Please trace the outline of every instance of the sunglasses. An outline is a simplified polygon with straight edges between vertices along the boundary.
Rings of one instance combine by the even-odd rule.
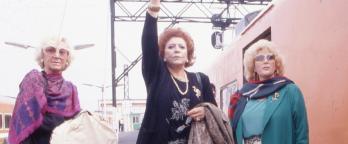
[[[45,52],[50,55],[54,55],[58,52],[60,56],[68,56],[69,54],[68,50],[59,48],[51,47],[47,47],[46,49],[45,47]]]
[[[276,57],[272,54],[267,54],[269,55],[259,55],[255,57],[255,61],[261,62],[267,60],[268,61],[276,59],[274,58]]]

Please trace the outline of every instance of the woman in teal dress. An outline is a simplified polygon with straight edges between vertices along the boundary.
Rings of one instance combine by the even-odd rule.
[[[281,58],[273,43],[267,40],[260,40],[246,50],[244,57],[244,67],[245,77],[247,81],[240,90],[231,97],[230,101],[229,114],[234,132],[236,143],[241,144],[309,144],[308,131],[308,123],[304,99],[300,90],[296,84],[284,76],[284,66]]]

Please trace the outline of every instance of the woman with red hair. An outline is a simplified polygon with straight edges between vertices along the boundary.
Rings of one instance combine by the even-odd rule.
[[[210,87],[210,82],[208,77],[202,73],[194,73],[186,71],[186,68],[193,65],[194,57],[194,44],[190,35],[179,28],[170,28],[165,30],[158,39],[157,32],[157,16],[160,9],[160,0],[150,0],[142,35],[142,51],[143,55],[142,66],[142,71],[147,91],[147,103],[144,118],[138,135],[137,144],[187,144],[190,131],[190,125],[193,120],[198,121],[202,120],[205,116],[205,112],[203,107],[194,107],[201,102],[209,102],[217,105]]]

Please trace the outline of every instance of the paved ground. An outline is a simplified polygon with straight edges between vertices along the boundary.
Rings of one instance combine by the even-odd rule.
[[[120,132],[119,135],[119,140],[118,144],[135,144],[136,142],[137,137],[138,135],[138,131],[134,131],[130,132]]]

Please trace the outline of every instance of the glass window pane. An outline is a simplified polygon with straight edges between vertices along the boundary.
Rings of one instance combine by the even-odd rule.
[[[2,119],[2,114],[0,114],[0,129],[4,128],[3,127],[3,125],[2,122],[3,124]]]
[[[5,128],[9,128],[9,124],[11,117],[11,115],[5,115]]]

